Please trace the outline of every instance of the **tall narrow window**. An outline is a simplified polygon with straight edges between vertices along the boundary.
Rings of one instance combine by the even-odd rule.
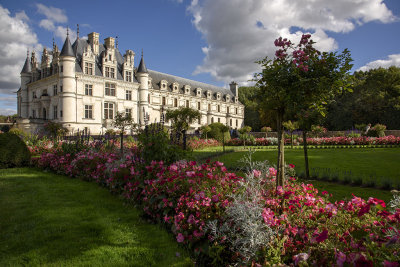
[[[126,95],[125,99],[128,100],[132,100],[132,91],[130,90],[126,90]]]
[[[93,64],[91,63],[85,62],[85,74],[92,75],[93,75]]]
[[[63,112],[64,111],[60,110],[60,115],[61,119],[63,116]]]
[[[110,68],[109,67],[105,67],[105,77],[110,77]]]
[[[57,114],[58,116],[57,106],[53,106],[53,119],[57,119],[58,118]]]
[[[212,116],[211,121],[211,123],[214,123],[214,118]]]
[[[186,108],[189,108],[189,100],[186,100]]]
[[[238,114],[238,108],[235,108],[235,114]]]
[[[105,95],[110,96],[115,96],[115,91],[116,91],[115,89],[116,85],[112,83],[105,83]]]
[[[32,110],[32,117],[35,118],[36,118],[36,110]]]
[[[220,118],[218,118],[218,123],[220,123]]]
[[[165,107],[166,103],[166,97],[163,96],[162,99],[162,105],[164,105]]]
[[[110,76],[111,78],[115,78],[115,68],[110,68]]]
[[[107,119],[113,119],[114,109],[114,104],[112,103],[104,103],[104,118]]]
[[[85,105],[85,119],[92,119],[93,117],[93,106],[91,105]]]
[[[61,74],[63,71],[63,66],[61,64],[60,69]]]
[[[236,118],[236,127],[238,127],[238,120]]]
[[[198,105],[198,110],[202,109],[201,108],[201,102],[198,102],[197,107]]]
[[[176,97],[174,100],[174,107],[177,107],[178,105],[178,101]]]
[[[57,95],[58,91],[57,93],[57,84],[55,85],[53,85],[53,94],[54,96]]]
[[[60,92],[63,92],[63,87],[64,86],[60,85]]]
[[[129,116],[132,116],[132,109],[131,108],[127,108],[126,110],[125,108],[125,114]]]
[[[126,71],[125,74],[125,80],[128,82],[132,82],[132,73],[130,71]]]
[[[150,94],[148,94],[148,102],[149,104],[151,99],[150,98]]]
[[[92,96],[93,94],[93,85],[89,84],[85,84],[85,95]]]
[[[208,110],[210,113],[211,109],[211,104],[208,104]]]
[[[220,105],[217,106],[218,112],[220,112]]]

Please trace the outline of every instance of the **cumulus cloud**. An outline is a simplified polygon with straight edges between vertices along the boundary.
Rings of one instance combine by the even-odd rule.
[[[364,66],[358,69],[358,71],[367,71],[371,69],[375,69],[380,67],[384,68],[388,68],[391,66],[393,66],[400,67],[400,54],[394,54],[388,56],[388,59],[378,60],[373,61],[368,63]]]
[[[64,10],[58,8],[52,7],[48,7],[42,4],[38,4],[36,6],[37,8],[37,12],[45,16],[46,18],[41,20],[39,24],[39,26],[49,31],[53,32],[54,35],[64,41],[66,36],[67,31],[67,27],[62,26],[57,24],[61,23],[65,23],[69,20]],[[69,31],[70,35],[70,39],[73,40],[76,38],[76,33],[71,31]]]
[[[11,94],[16,91],[17,91],[20,85],[20,78],[19,74],[23,66],[26,56],[27,49],[39,51],[43,48],[39,43],[36,35],[27,23],[29,20],[24,12],[20,12],[12,16],[7,8],[3,8],[0,4],[0,93],[7,94]],[[6,102],[11,99],[5,100],[3,98],[2,103]]]
[[[381,0],[322,0],[318,1],[302,0],[222,0],[218,1],[210,0],[192,0],[188,10],[192,17],[192,21],[197,30],[201,33],[208,46],[201,48],[205,56],[201,65],[197,66],[193,74],[204,73],[209,73],[216,79],[227,83],[234,79],[244,85],[260,67],[254,62],[266,56],[273,57],[275,49],[272,42],[280,36],[288,38],[293,41],[298,41],[303,33],[312,33],[313,40],[317,42],[316,47],[323,51],[333,51],[338,48],[337,41],[327,35],[328,31],[339,33],[351,32],[355,27],[371,21],[379,21],[383,23],[389,23],[397,19]]]

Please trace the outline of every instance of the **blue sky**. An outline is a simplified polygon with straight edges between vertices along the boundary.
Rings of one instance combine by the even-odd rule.
[[[26,50],[35,49],[39,59],[43,47],[51,47],[53,36],[60,49],[64,40],[67,26],[71,29],[73,39],[76,35],[76,24],[80,24],[80,38],[94,31],[100,33],[100,39],[118,36],[119,48],[122,53],[127,49],[132,49],[136,54],[136,66],[143,48],[147,67],[159,71],[224,87],[233,79],[241,85],[248,85],[253,73],[260,70],[254,61],[274,54],[273,40],[280,36],[296,40],[304,33],[308,32],[312,33],[319,49],[325,51],[340,51],[348,47],[354,60],[353,70],[366,69],[381,66],[400,65],[400,0],[317,0],[180,0],[112,1],[76,0],[60,1],[0,0],[0,114],[13,114],[16,110],[16,97],[14,93],[19,88],[19,74],[26,56]]]

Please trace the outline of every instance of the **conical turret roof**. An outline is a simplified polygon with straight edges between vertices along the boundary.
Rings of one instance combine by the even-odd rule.
[[[61,51],[60,56],[68,56],[75,57],[75,54],[70,41],[69,39],[69,35],[67,32],[67,36]]]
[[[21,73],[30,73],[32,69],[31,68],[31,64],[29,60],[29,54],[26,59],[25,63],[22,70],[21,69]]]
[[[142,53],[141,60],[138,67],[137,72],[138,73],[148,73],[143,57],[143,51]]]

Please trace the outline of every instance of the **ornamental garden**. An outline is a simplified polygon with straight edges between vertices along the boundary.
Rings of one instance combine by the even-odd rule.
[[[204,126],[196,136],[186,136],[186,130],[197,115],[194,110],[178,110],[166,115],[175,127],[169,130],[159,123],[140,127],[133,125],[129,117],[121,114],[116,115],[115,126],[121,134],[109,132],[104,136],[66,136],[59,124],[49,122],[45,132],[34,135],[15,129],[0,134],[0,244],[0,265],[74,265],[188,266],[398,266],[400,259],[400,186],[399,173],[400,137],[385,134],[383,125],[379,124],[366,129],[338,132],[333,136],[318,124],[328,114],[327,106],[337,94],[353,87],[349,74],[351,58],[348,51],[339,54],[318,52],[314,47],[310,36],[305,34],[298,45],[280,37],[274,42],[278,49],[274,58],[261,60],[262,72],[255,75],[265,111],[276,119],[273,126],[265,128],[257,137],[248,126],[235,131],[219,123]],[[134,135],[124,137],[124,132],[132,127]]]

